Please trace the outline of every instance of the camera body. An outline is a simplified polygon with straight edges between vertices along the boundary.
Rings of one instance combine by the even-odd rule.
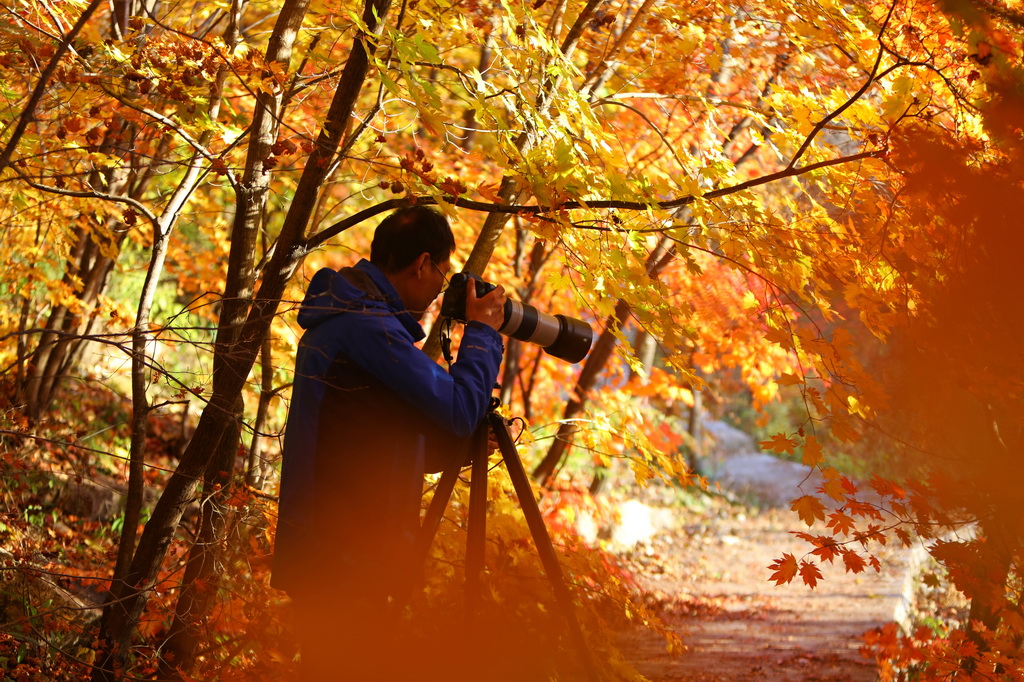
[[[442,300],[440,314],[455,321],[462,323],[469,322],[466,318],[466,308],[467,286],[472,281],[475,285],[476,298],[481,298],[498,287],[496,285],[483,280],[469,272],[463,271],[450,276],[449,284]],[[506,300],[505,309],[505,320],[508,321],[508,300]]]
[[[558,314],[550,315],[534,307],[506,297],[503,323],[497,331],[512,338],[541,346],[547,354],[574,363],[580,362],[589,353],[593,340],[593,332],[590,326],[581,320]],[[466,323],[466,306],[467,288],[471,281],[474,285],[477,298],[483,297],[496,288],[495,284],[483,280],[471,273],[464,271],[452,276],[441,305],[441,315],[462,323]]]

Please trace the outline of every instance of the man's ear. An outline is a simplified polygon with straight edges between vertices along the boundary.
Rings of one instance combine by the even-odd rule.
[[[431,267],[431,258],[429,252],[423,252],[413,261],[414,271],[417,278],[424,277],[427,272]]]

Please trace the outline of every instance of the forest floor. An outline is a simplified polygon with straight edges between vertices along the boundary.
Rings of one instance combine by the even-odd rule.
[[[631,633],[623,643],[625,656],[652,682],[737,680],[790,681],[795,680],[862,681],[877,680],[875,661],[860,655],[863,633],[891,621],[902,592],[907,558],[905,551],[882,555],[882,571],[847,575],[839,566],[823,567],[824,578],[813,590],[802,584],[775,585],[769,581],[769,565],[786,551],[799,557],[806,553],[806,545],[789,533],[800,524],[791,511],[754,509],[721,502],[708,509],[708,518],[695,523],[692,511],[680,514],[681,524],[664,528],[623,558],[670,628],[681,636],[685,649],[681,654],[668,654],[664,641],[645,632]]]
[[[740,497],[755,504],[738,503],[723,496],[697,496],[684,503],[663,499],[659,505],[656,492],[638,493],[645,511],[646,534],[624,546],[619,555],[669,626],[682,640],[685,650],[675,655],[667,652],[664,640],[640,630],[624,635],[623,652],[640,673],[653,682],[686,681],[866,681],[878,679],[875,661],[860,654],[864,633],[892,621],[902,598],[910,551],[876,547],[883,568],[877,574],[871,567],[859,574],[847,574],[840,565],[822,565],[823,578],[813,590],[798,581],[780,587],[769,581],[770,564],[787,552],[801,559],[810,547],[791,532],[806,529],[795,514],[779,502],[803,495],[791,485],[791,463],[780,462],[774,494]],[[774,466],[758,471],[759,484],[772,486]]]

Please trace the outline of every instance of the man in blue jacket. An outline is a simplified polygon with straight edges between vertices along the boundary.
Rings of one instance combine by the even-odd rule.
[[[404,677],[393,664],[404,652],[392,650],[394,617],[388,605],[407,588],[419,569],[413,561],[424,472],[441,470],[466,458],[466,442],[485,416],[502,357],[502,341],[496,330],[503,322],[504,290],[500,287],[477,300],[474,286],[467,287],[467,323],[456,361],[448,373],[414,345],[425,336],[418,320],[445,286],[455,243],[446,218],[427,206],[413,206],[393,212],[375,230],[369,260],[339,271],[323,268],[312,278],[297,319],[305,331],[297,352],[291,405],[285,433],[280,501],[272,584],[288,592],[296,605],[305,680],[390,679]]]

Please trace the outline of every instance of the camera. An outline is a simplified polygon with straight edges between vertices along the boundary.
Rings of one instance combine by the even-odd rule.
[[[541,346],[549,355],[574,363],[580,362],[588,353],[594,340],[591,326],[581,320],[559,314],[553,315],[540,311],[536,308],[507,297],[504,306],[504,320],[498,331],[511,338]],[[477,298],[482,297],[496,288],[495,284],[487,282],[466,271],[453,275],[441,303],[441,315],[459,322],[466,322],[466,288],[470,281],[474,282]]]

